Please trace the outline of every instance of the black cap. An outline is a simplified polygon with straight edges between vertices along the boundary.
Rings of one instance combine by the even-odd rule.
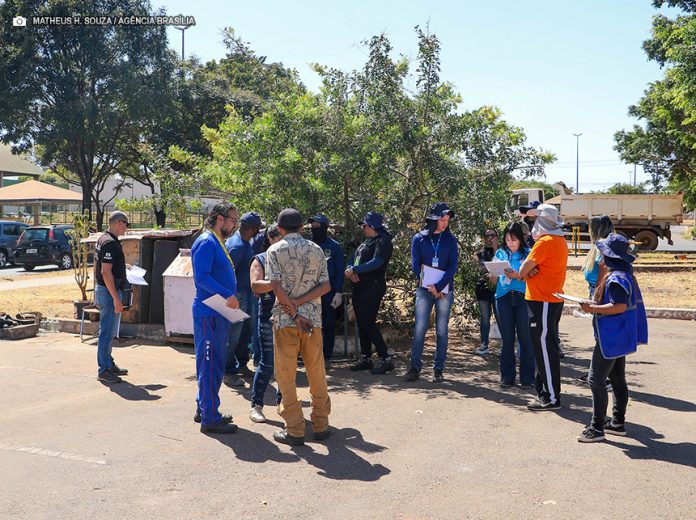
[[[278,215],[277,224],[284,229],[294,229],[302,226],[303,224],[302,217],[299,211],[293,208],[286,208],[281,211]]]

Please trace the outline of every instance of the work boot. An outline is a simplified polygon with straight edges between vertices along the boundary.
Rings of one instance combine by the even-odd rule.
[[[98,373],[97,380],[103,383],[112,384],[121,383],[122,379],[117,375],[113,373],[109,369]]]
[[[294,436],[288,434],[287,430],[284,429],[274,432],[273,437],[275,441],[280,443],[285,444],[292,446],[299,446],[304,445],[304,437]]]
[[[375,367],[371,370],[371,373],[377,375],[382,375],[394,370],[394,365],[390,357],[381,358],[379,365]]]
[[[221,420],[219,423],[207,425],[201,425],[200,430],[203,433],[232,434],[238,430],[238,425],[231,423],[227,423]]]
[[[128,375],[128,370],[120,367],[114,362],[109,370],[112,374],[114,374],[118,376],[121,376]]]
[[[233,420],[233,416],[228,414],[222,414],[222,417],[221,422],[227,423],[231,423]],[[202,421],[200,410],[197,410],[194,416],[194,422],[197,423],[201,423],[201,419]]]
[[[356,371],[369,370],[374,368],[374,366],[371,357],[363,355],[358,362],[357,362],[350,367],[350,371]]]
[[[435,383],[440,383],[444,381],[443,371],[442,370],[434,369],[434,374],[432,382]]]
[[[415,381],[419,379],[419,372],[416,368],[411,367],[404,377],[405,381],[411,382]]]
[[[331,431],[328,427],[326,430],[319,432],[314,432],[313,435],[314,440],[321,441],[326,439],[331,435]]]

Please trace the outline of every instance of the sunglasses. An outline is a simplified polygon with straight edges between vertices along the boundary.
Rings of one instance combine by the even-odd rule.
[[[495,238],[499,235],[495,234],[488,233],[483,236],[486,238]]]
[[[122,220],[118,221],[122,223],[128,228],[130,228],[131,224],[127,221]]]

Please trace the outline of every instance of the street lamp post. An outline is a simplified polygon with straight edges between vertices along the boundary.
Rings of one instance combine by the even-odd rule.
[[[579,194],[579,137],[584,134],[580,133],[576,134],[572,134],[576,137],[576,194]]]
[[[191,27],[191,25],[186,25],[184,26],[174,26],[174,28],[181,31],[182,38],[181,45],[181,59],[183,62],[185,58],[184,37],[184,31]]]

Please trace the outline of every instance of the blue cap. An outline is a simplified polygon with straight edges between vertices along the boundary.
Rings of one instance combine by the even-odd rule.
[[[266,224],[262,220],[258,213],[252,211],[247,213],[243,214],[240,220],[240,224],[245,227],[249,227],[260,228]]]
[[[617,259],[629,264],[633,263],[637,257],[630,253],[630,244],[626,237],[616,233],[612,233],[607,238],[596,242],[596,246],[605,258],[610,258]]]
[[[430,207],[428,216],[426,216],[426,220],[438,220],[446,215],[449,215],[451,219],[455,219],[455,214],[453,210],[450,209],[447,203],[443,202],[437,202]]]
[[[518,208],[520,213],[525,214],[530,210],[533,209],[537,209],[538,207],[541,203],[540,201],[533,201],[533,202],[527,205],[521,206]]]
[[[361,222],[361,224],[365,224],[372,228],[376,230],[381,230],[383,227],[383,215],[379,213],[370,211],[371,212],[367,212],[364,218]]]
[[[306,222],[311,224],[311,223],[315,222],[322,225],[329,226],[329,218],[324,215],[320,213],[319,213],[314,216],[310,217]]]

